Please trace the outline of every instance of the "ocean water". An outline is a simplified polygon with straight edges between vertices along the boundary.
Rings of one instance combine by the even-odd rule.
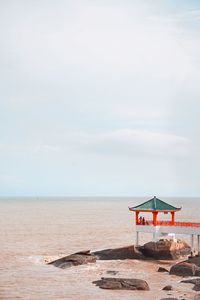
[[[132,206],[147,200],[140,198],[0,198],[0,228],[1,232],[0,239],[0,299],[92,299],[137,299],[159,299],[166,297],[175,296],[179,298],[191,299],[195,294],[190,284],[180,284],[180,278],[156,272],[162,262],[146,262],[134,260],[116,261],[99,261],[95,264],[83,265],[63,270],[46,264],[48,261],[82,250],[96,250],[123,246],[135,243],[134,221],[134,215],[128,210],[128,206]],[[119,271],[118,276],[130,278],[139,278],[147,280],[150,286],[150,291],[146,292],[138,291],[117,291],[103,290],[93,285],[92,281],[108,276],[107,270],[114,270]],[[182,210],[177,213],[177,220],[194,221],[200,221],[200,199],[178,198],[161,198],[174,205],[182,206]],[[171,284],[175,287],[174,291],[168,292],[161,290],[166,284]],[[151,240],[151,236],[144,234],[140,240],[141,244]],[[169,267],[172,262],[166,262],[164,266]],[[188,236],[181,237],[188,241]]]

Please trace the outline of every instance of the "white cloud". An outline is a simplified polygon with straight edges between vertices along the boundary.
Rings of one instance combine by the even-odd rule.
[[[153,132],[146,130],[126,129],[122,129],[109,132],[97,134],[80,134],[73,136],[74,144],[78,144],[78,148],[87,148],[88,150],[97,151],[97,153],[103,153],[103,155],[120,155],[118,156],[131,155],[142,156],[146,155],[146,157],[150,159],[152,155],[159,157],[164,159],[174,157],[178,158],[187,156],[190,146],[190,141],[186,138],[178,136],[172,134],[168,134]]]
[[[121,156],[128,155],[134,155],[141,156],[146,155],[148,159],[153,155],[166,159],[166,156],[173,157],[184,157],[188,155],[191,148],[191,143],[187,138],[171,134],[155,132],[147,130],[125,128],[123,129],[97,133],[90,133],[81,131],[60,133],[48,137],[50,143],[46,144],[42,143],[10,144],[1,144],[0,149],[1,153],[12,152],[20,152],[36,154],[44,153],[56,156],[63,152],[67,155],[72,155],[77,153],[84,154],[88,151],[93,152],[98,154],[102,153],[103,156],[117,155]]]

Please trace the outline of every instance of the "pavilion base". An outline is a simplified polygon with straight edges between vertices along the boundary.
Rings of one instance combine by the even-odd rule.
[[[190,244],[192,251],[195,251],[195,249],[200,257],[200,227],[195,227],[175,226],[158,226],[140,225],[136,225],[136,244],[138,247],[139,243],[139,233],[152,233],[152,235],[153,241],[157,241],[162,238],[164,237],[172,239],[176,241],[175,235],[178,234],[190,235]],[[195,235],[197,238],[197,243],[194,242],[195,239]]]

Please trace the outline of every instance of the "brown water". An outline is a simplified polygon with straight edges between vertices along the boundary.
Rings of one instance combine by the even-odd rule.
[[[161,263],[145,262],[135,260],[115,261],[99,261],[95,264],[78,266],[63,270],[55,267],[46,265],[45,262],[77,251],[90,249],[94,250],[129,245],[135,242],[133,216],[128,210],[128,206],[134,205],[144,200],[131,198],[117,199],[64,199],[60,198],[22,199],[0,199],[0,226],[1,230],[0,241],[0,299],[94,299],[98,297],[98,299],[160,299],[164,297],[176,296],[178,298],[192,299],[195,294],[190,284],[180,284],[180,278],[156,272]],[[100,289],[91,283],[103,276],[111,276],[106,273],[109,269],[119,271],[118,276],[123,277],[146,279],[150,286],[150,291],[146,292],[138,291],[112,291]],[[168,199],[173,205],[183,205],[183,210],[179,214],[178,220],[199,221],[199,199]],[[176,291],[168,292],[160,290],[167,284],[172,284]],[[147,234],[141,237],[141,243],[146,242],[152,238]],[[171,263],[166,263],[167,268]]]

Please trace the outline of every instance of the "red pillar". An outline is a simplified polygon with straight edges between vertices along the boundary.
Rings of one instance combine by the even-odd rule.
[[[172,219],[171,222],[173,226],[175,223],[175,212],[173,212],[175,211],[171,212]]]
[[[136,211],[136,225],[140,224],[139,223],[138,216],[139,218],[139,211]]]
[[[157,224],[157,216],[158,212],[154,211],[156,212],[153,212],[153,225],[156,226]]]

